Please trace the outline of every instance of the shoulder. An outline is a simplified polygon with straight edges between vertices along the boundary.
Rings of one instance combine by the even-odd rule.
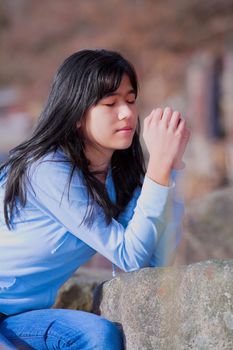
[[[58,186],[63,185],[68,182],[72,173],[73,166],[67,155],[59,149],[58,151],[48,153],[39,159],[35,161],[30,164],[27,170],[27,177],[30,183],[39,184],[49,184],[53,186]],[[82,183],[82,174],[80,170],[75,170],[72,177],[72,182],[73,180],[77,183]]]
[[[65,153],[60,150],[50,152],[46,154],[39,159],[30,163],[30,165],[27,172],[31,173],[36,170],[39,169],[46,169],[46,168],[50,169],[63,168],[67,168],[67,169],[71,167],[71,163],[69,159],[65,154]]]

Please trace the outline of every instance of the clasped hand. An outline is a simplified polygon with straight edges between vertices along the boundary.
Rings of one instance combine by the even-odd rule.
[[[143,136],[145,143],[149,153],[149,161],[147,171],[147,176],[153,180],[163,185],[168,185],[169,181],[170,173],[172,169],[179,169],[183,167],[183,163],[182,159],[188,142],[190,137],[190,130],[187,128],[185,119],[182,117],[180,112],[171,110],[171,108],[167,107],[164,109],[158,108],[154,110],[145,118]]]

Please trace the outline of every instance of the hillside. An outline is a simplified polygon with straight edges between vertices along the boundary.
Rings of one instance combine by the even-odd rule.
[[[182,87],[186,65],[193,52],[204,48],[210,50],[219,51],[223,50],[232,33],[233,27],[233,0],[208,0],[204,1],[196,0],[189,1],[183,0],[112,0],[108,1],[104,0],[69,0],[43,1],[29,0],[2,0],[0,10],[0,42],[1,46],[0,67],[0,86],[12,84],[22,87],[29,99],[43,100],[46,96],[48,87],[55,69],[67,55],[76,50],[86,47],[104,47],[119,50],[134,62],[138,70],[143,85],[153,80],[153,102],[157,103],[177,90]],[[143,104],[151,103],[151,98],[147,97]]]

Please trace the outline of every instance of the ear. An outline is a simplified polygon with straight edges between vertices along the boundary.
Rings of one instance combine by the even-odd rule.
[[[76,122],[76,127],[79,128],[81,127],[81,122],[79,121]]]

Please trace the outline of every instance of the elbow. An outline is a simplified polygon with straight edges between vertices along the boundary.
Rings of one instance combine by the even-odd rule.
[[[150,265],[150,258],[148,255],[143,257],[136,255],[130,257],[126,256],[121,260],[121,266],[120,268],[125,272],[131,272],[136,271],[142,268],[149,267]]]
[[[115,251],[115,259],[118,260],[119,264],[116,264],[125,272],[130,272],[138,270],[142,268],[149,267],[151,258],[155,248],[157,240],[157,234],[153,226],[153,230],[151,230],[146,237],[142,238],[134,235],[133,239],[126,239],[122,240]]]

